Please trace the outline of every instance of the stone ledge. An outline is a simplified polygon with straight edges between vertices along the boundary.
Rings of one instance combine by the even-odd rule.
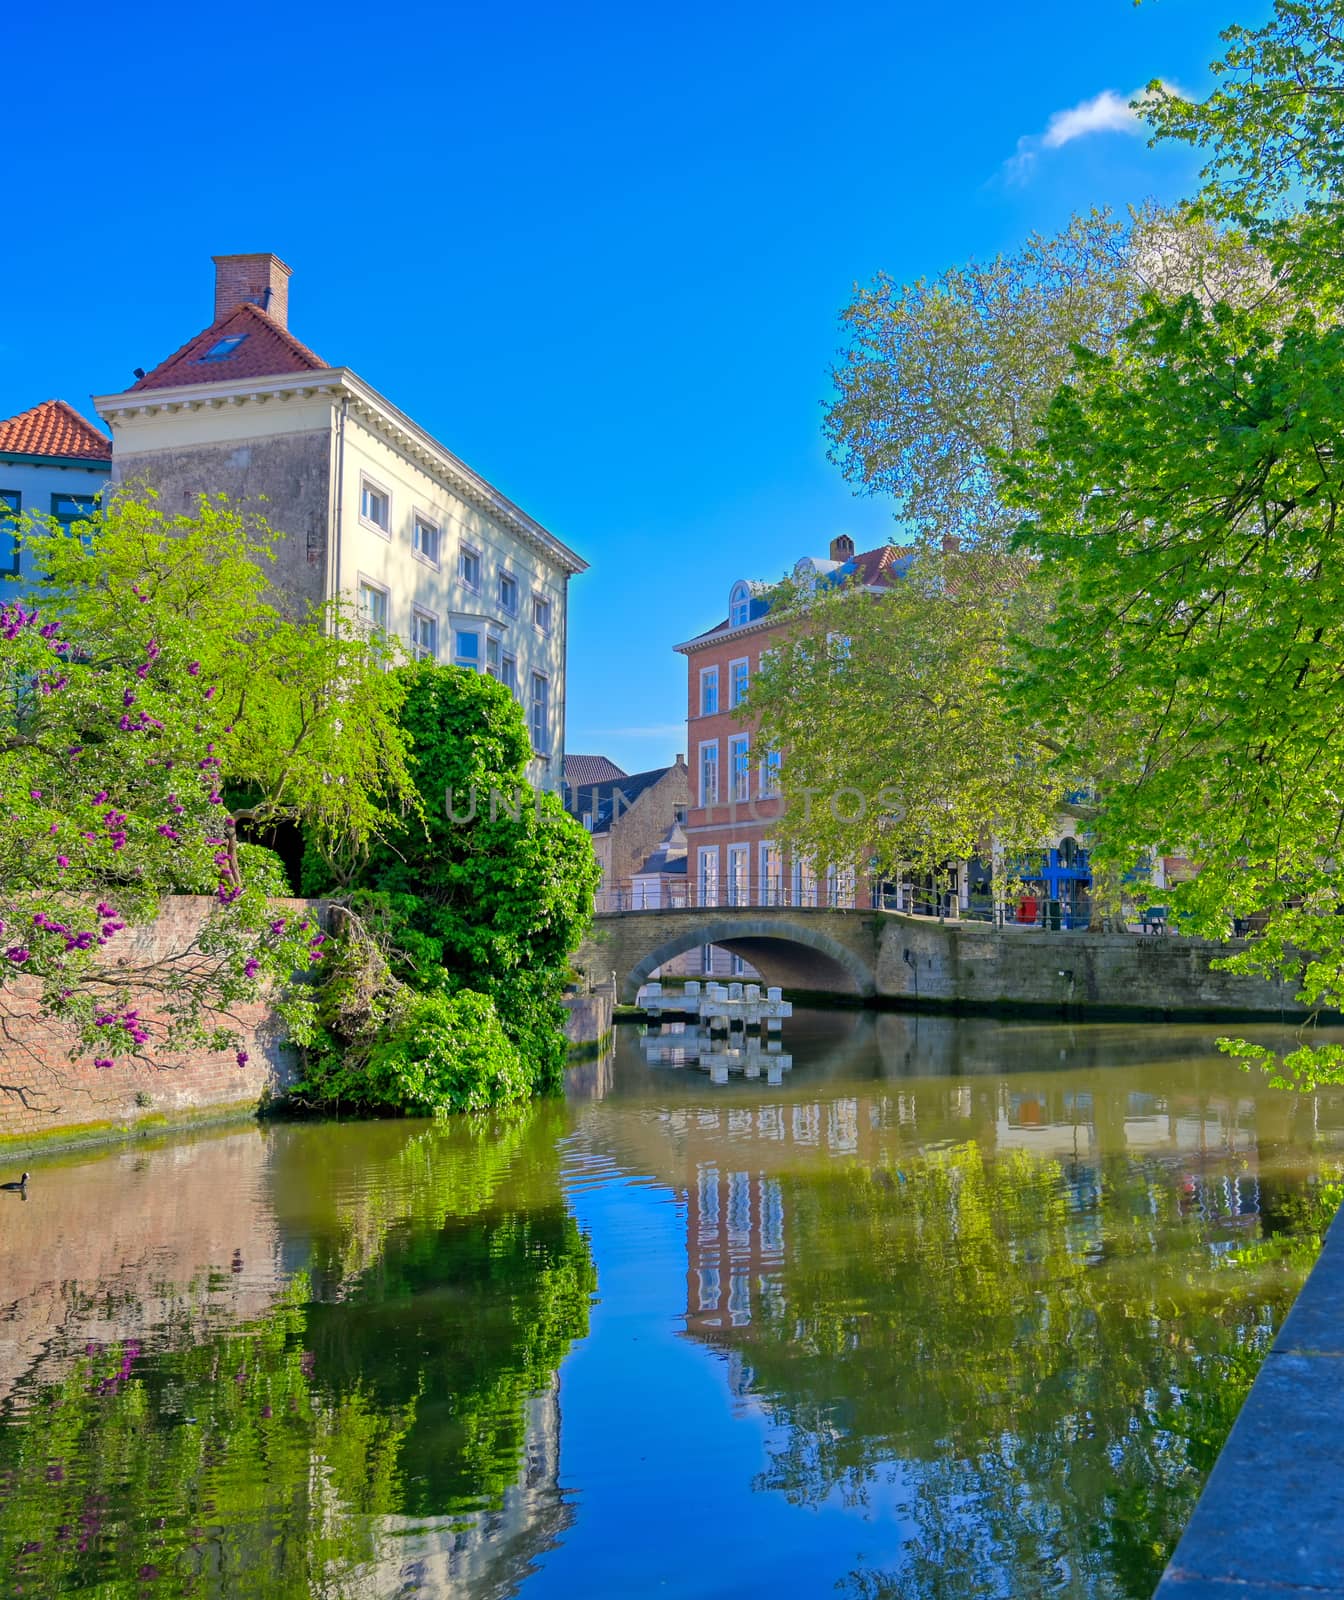
[[[1153,1600],[1243,1600],[1344,1597],[1344,1329],[1339,1322],[1344,1303],[1344,1212],[1332,1222],[1321,1253],[1250,1391]]]

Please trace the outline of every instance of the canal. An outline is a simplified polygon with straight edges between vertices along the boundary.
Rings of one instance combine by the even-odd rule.
[[[784,1027],[784,1071],[710,1073],[687,1052],[623,1027],[611,1058],[572,1070],[567,1098],[483,1122],[271,1124],[30,1161],[28,1194],[0,1193],[0,1595],[137,1596],[733,1597],[834,1595],[843,1600],[1149,1596],[1258,1367],[1312,1263],[1344,1181],[1344,1091],[1279,1092],[1212,1052],[1212,1027],[1049,1024],[802,1010]]]

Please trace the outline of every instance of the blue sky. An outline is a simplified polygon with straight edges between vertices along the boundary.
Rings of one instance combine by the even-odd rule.
[[[843,304],[877,270],[907,279],[1015,245],[1028,229],[1057,230],[1073,210],[1185,193],[1194,158],[1111,128],[1103,91],[1124,97],[1155,75],[1202,94],[1221,26],[1265,19],[1269,0],[962,0],[962,4],[769,4],[422,6],[95,7],[24,8],[5,25],[6,58],[25,62],[30,92],[10,109],[10,142],[32,155],[12,165],[6,248],[0,254],[0,417],[57,394],[89,412],[89,395],[120,388],[210,320],[213,253],[273,249],[292,266],[290,327],[331,362],[351,366],[592,562],[572,590],[568,748],[608,753],[630,771],[663,764],[684,747],[685,665],[670,647],[720,620],[736,577],[773,577],[844,530],[867,548],[894,530],[889,504],[856,497],[826,457],[819,429]]]

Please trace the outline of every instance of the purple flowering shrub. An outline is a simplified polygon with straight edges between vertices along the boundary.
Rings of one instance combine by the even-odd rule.
[[[0,650],[4,689],[0,705],[0,1009],[20,977],[39,982],[43,1012],[72,1023],[99,1066],[109,1066],[151,1043],[229,1045],[234,1037],[224,1014],[270,979],[283,981],[321,956],[322,934],[310,921],[276,917],[264,888],[245,881],[235,825],[219,792],[221,715],[185,663],[164,649],[146,625],[137,649],[98,659],[70,642],[60,613],[14,604],[0,609]],[[190,942],[169,961],[156,961],[139,950],[132,929],[155,916],[161,895],[186,879],[209,885],[216,904]]]
[[[325,937],[314,921],[275,907],[270,896],[283,888],[273,856],[239,839],[239,825],[297,821],[327,848],[333,864],[358,858],[390,815],[400,821],[418,806],[396,717],[402,686],[363,636],[319,613],[295,619],[267,585],[274,534],[221,501],[203,498],[194,515],[167,517],[146,491],[119,491],[82,540],[53,525],[30,521],[22,534],[45,580],[32,599],[0,611],[0,1022],[29,1009],[36,988],[43,1013],[72,1024],[100,1067],[155,1047],[233,1046],[229,1009],[270,989],[297,1043],[311,1027],[311,985],[291,981],[321,962]],[[135,932],[153,919],[165,894],[184,891],[211,896],[211,911],[168,960],[147,953]],[[246,808],[225,797],[247,794]]]

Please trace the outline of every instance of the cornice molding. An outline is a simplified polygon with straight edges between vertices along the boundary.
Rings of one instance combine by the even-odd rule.
[[[116,435],[118,424],[142,416],[200,411],[322,397],[335,403],[347,402],[350,416],[462,499],[478,507],[537,550],[569,576],[586,571],[589,564],[349,369],[336,368],[248,380],[240,383],[217,382],[92,397],[95,409]]]

